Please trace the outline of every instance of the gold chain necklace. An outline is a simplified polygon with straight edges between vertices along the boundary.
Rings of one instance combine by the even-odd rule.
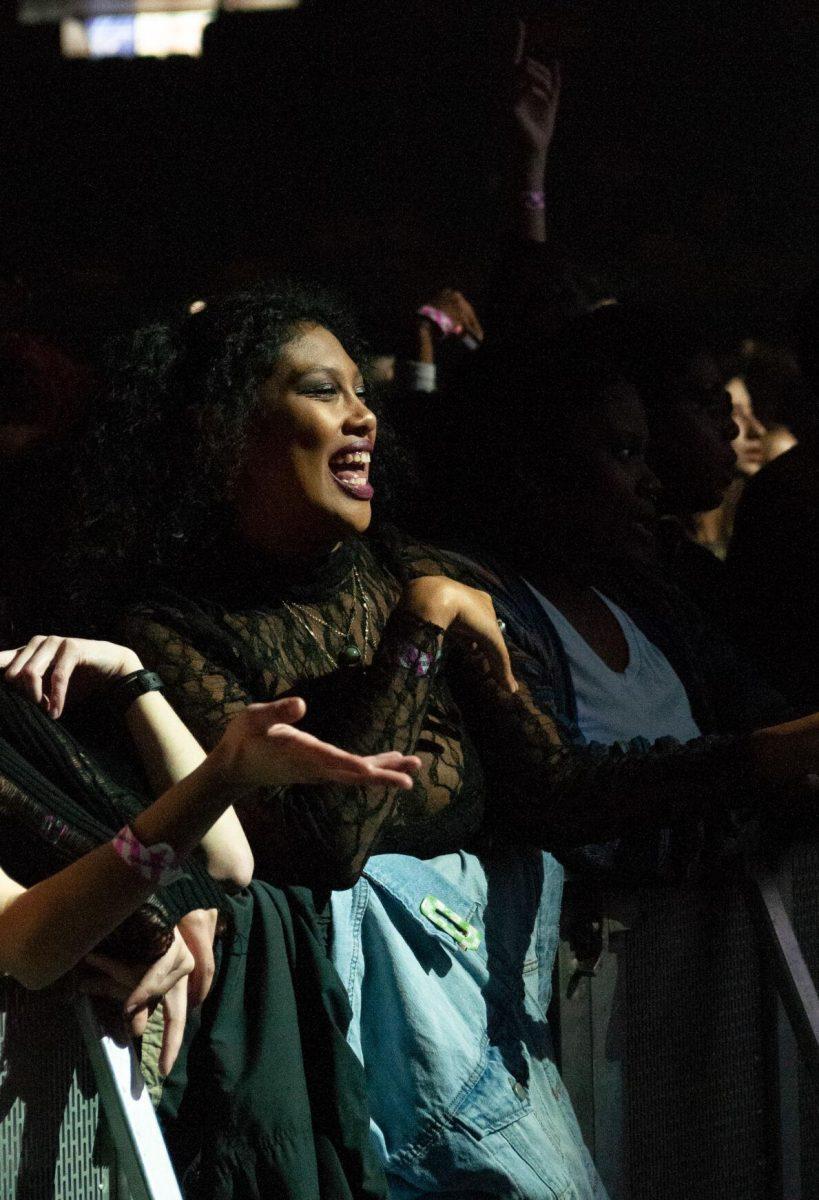
[[[340,666],[346,667],[358,665],[362,660],[368,646],[375,649],[370,640],[370,599],[365,591],[357,568],[353,566],[351,574],[353,579],[353,605],[346,631],[327,621],[304,605],[282,601],[283,606],[291,616],[306,632],[333,667]],[[327,629],[342,639],[343,645],[337,656],[333,657],[319,639],[306,618]],[[360,602],[363,612],[363,651],[356,645],[352,632],[356,614],[356,601]]]

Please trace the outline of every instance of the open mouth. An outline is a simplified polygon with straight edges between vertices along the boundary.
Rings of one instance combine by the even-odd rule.
[[[371,454],[370,449],[348,448],[334,454],[329,461],[329,468],[335,482],[347,495],[355,499],[366,501],[372,498],[374,490],[369,481]]]

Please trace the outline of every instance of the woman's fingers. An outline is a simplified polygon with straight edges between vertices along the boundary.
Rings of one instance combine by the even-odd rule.
[[[249,710],[255,712],[260,724],[271,731],[276,724],[291,725],[301,720],[306,712],[306,703],[299,697],[291,696],[264,703],[250,705]]]
[[[194,968],[194,959],[179,932],[174,930],[174,939],[168,951],[147,968],[144,964],[129,964],[94,953],[87,955],[83,962],[94,968],[94,974],[80,981],[80,990],[97,995],[105,995],[124,1000],[124,1011],[128,1017],[165,994],[179,979],[186,978]]]
[[[162,1049],[158,1068],[164,1076],[170,1072],[183,1040],[188,1003],[188,978],[195,966],[195,960],[179,931],[175,930],[174,941],[167,953],[149,967],[124,963],[95,953],[86,956],[82,964],[93,969],[78,980],[78,991],[118,1002],[119,1021],[125,1016],[131,1036],[140,1036],[144,1033],[150,1014],[161,999],[165,1017]],[[203,930],[208,933],[211,913],[204,912]],[[210,951],[212,959],[212,938]]]
[[[194,967],[194,959],[177,932],[174,943],[169,951],[148,969],[139,983],[126,998],[124,1008],[126,1015],[130,1015],[135,1011],[147,1005],[151,1000],[162,996],[181,979],[186,979]]]
[[[484,656],[491,673],[498,683],[512,694],[519,689],[513,674],[509,652],[500,629],[491,596],[487,593],[466,587],[462,592],[463,598],[456,618],[451,627],[451,632],[461,637],[472,647],[473,642]]]
[[[52,718],[60,716],[64,708],[69,683],[77,667],[83,667],[83,673],[98,682],[138,670],[140,666],[138,657],[127,648],[113,643],[52,635],[47,637],[38,635],[23,647],[0,654],[0,670],[5,670],[5,679],[34,702],[42,705]]]
[[[38,635],[30,640],[26,645],[17,649],[5,670],[5,678],[8,683],[17,687],[24,695],[38,703],[42,695],[41,681],[37,681],[36,676],[32,676],[29,665],[31,661],[44,643],[48,640],[45,636]]]
[[[26,688],[28,696],[36,703],[43,703],[44,710],[49,711],[49,699],[48,692],[44,690],[44,681],[64,644],[64,639],[54,636],[48,636],[44,640],[27,661],[20,674],[19,679]]]
[[[499,684],[512,694],[518,691],[518,685],[513,674],[509,652],[498,627],[493,630],[489,630],[486,635],[478,644],[487,659],[491,672]]]
[[[165,1077],[169,1074],[175,1062],[183,1040],[187,1013],[188,993],[186,981],[183,977],[164,995],[163,1002],[164,1022],[162,1047],[158,1064],[159,1073]]]
[[[56,719],[60,717],[64,709],[69,682],[74,671],[80,660],[75,644],[69,640],[63,640],[54,657],[49,681],[47,710],[50,716]]]
[[[194,967],[188,979],[188,999],[191,1006],[195,1007],[201,1004],[208,994],[215,974],[215,964],[213,948],[218,918],[217,909],[200,909],[191,911],[182,918],[177,927],[194,960]]]
[[[413,757],[407,757],[396,751],[374,756],[359,756],[316,738],[304,731],[287,727],[274,734],[282,747],[288,743],[293,756],[292,771],[294,781],[299,782],[321,782],[357,783],[372,786],[396,786],[406,789],[412,786],[411,774],[420,767],[420,761]]]
[[[336,783],[352,786],[388,786],[409,790],[413,785],[412,775],[420,768],[420,759],[393,751],[373,756],[360,756],[324,741],[290,723],[301,719],[307,709],[302,699],[290,697],[279,701],[250,706],[232,722],[225,736],[233,743],[233,763],[239,765],[246,782],[255,786]]]
[[[152,1009],[147,1006],[134,1013],[129,1019],[128,1024],[130,1033],[134,1037],[142,1037],[146,1031],[149,1019]]]
[[[517,692],[518,686],[513,674],[509,652],[497,623],[492,606],[490,618],[477,622],[471,621],[467,623],[459,620],[452,628],[452,632],[464,639],[471,649],[477,649],[485,658],[491,674],[502,687],[511,693]]]
[[[380,777],[385,778],[389,777],[392,781],[392,786],[396,786],[404,790],[411,790],[414,783],[414,777],[421,768],[421,760],[416,756],[405,756],[397,752],[386,752],[381,754],[372,756],[367,760],[376,774]]]

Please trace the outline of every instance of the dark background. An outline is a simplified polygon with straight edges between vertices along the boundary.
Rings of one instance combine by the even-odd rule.
[[[17,27],[11,5],[2,17],[2,175],[0,179],[0,262],[5,277],[24,275],[39,319],[67,337],[90,339],[161,305],[192,298],[211,285],[281,268],[334,278],[387,314],[444,282],[478,294],[503,226],[508,151],[499,114],[510,78],[515,6],[432,0],[314,0],[294,12],[225,15],[209,28],[202,60],[61,61],[55,27]],[[604,272],[618,289],[665,296],[679,292],[712,312],[727,336],[786,337],[795,298],[815,272],[818,10],[807,0],[621,0],[539,8],[562,14],[563,102],[549,173],[554,237],[578,263]]]

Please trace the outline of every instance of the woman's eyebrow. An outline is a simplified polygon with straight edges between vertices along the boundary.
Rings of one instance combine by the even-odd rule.
[[[337,369],[329,366],[317,365],[303,368],[298,367],[294,368],[294,377],[299,378],[315,374],[329,374],[335,377],[338,375]]]

